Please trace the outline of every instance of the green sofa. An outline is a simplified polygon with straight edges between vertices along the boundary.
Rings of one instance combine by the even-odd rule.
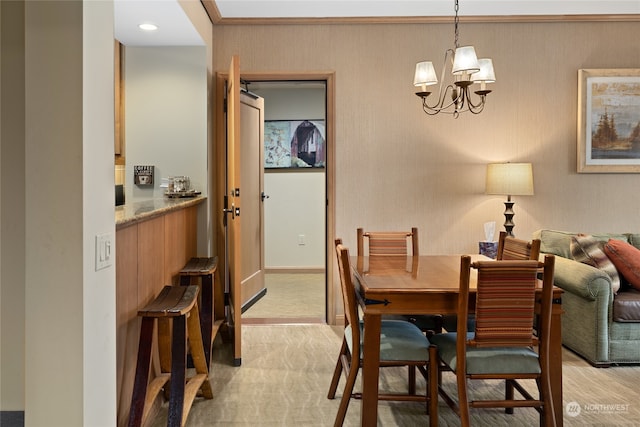
[[[604,272],[595,267],[573,260],[570,249],[571,237],[579,233],[551,230],[537,230],[532,237],[541,240],[541,257],[545,252],[556,255],[554,284],[563,289],[562,304],[564,313],[562,319],[562,341],[563,345],[580,355],[596,367],[607,367],[611,365],[640,363],[640,292],[624,284],[624,280],[621,276],[623,284],[616,296],[612,291],[610,277]],[[604,243],[611,238],[625,241],[640,249],[640,234],[593,234],[586,232]]]

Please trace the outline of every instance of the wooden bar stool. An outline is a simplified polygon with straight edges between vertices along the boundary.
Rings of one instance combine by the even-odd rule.
[[[205,358],[208,369],[210,366],[212,344],[215,337],[214,328],[214,297],[213,299],[214,291],[213,287],[214,281],[214,275],[217,269],[217,257],[205,258],[193,257],[189,261],[179,273],[181,286],[191,286],[192,278],[199,277],[201,285],[201,300],[200,304],[201,310],[201,333],[203,338]]]
[[[170,384],[169,401],[168,426],[184,426],[194,399],[200,390],[206,399],[212,399],[213,395],[206,363],[200,327],[197,299],[199,290],[198,286],[165,286],[156,299],[138,312],[142,319],[139,347],[129,420],[129,426],[140,426],[145,424],[150,409],[157,396],[166,384]],[[158,319],[158,345],[161,373],[149,382],[150,366],[154,324]],[[186,378],[186,368],[187,342],[190,349],[196,372],[193,377]]]

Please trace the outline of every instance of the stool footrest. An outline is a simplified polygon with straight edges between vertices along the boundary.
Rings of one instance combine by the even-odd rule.
[[[158,395],[162,390],[165,385],[169,382],[171,376],[170,373],[164,373],[160,374],[151,381],[147,387],[147,395],[145,399],[144,407],[143,420],[143,425],[148,416],[153,403]]]
[[[212,391],[210,387],[201,387],[208,379],[208,375],[203,373],[195,375],[187,380],[184,392],[183,415],[183,426],[186,422],[186,419],[189,413],[191,407],[199,391],[201,390],[203,397],[207,399],[212,399],[213,397]]]

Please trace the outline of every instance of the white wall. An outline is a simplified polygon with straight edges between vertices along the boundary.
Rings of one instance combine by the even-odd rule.
[[[265,192],[271,197],[265,201],[265,265],[267,269],[292,269],[299,268],[322,269],[326,266],[324,262],[325,240],[325,212],[324,195],[325,191],[324,172],[308,172],[306,173],[265,173]],[[305,244],[300,246],[297,241],[300,235],[304,236]]]
[[[114,186],[113,162],[114,150],[114,80],[113,5],[112,1],[85,1],[83,11],[83,40],[82,47],[83,69],[82,101],[83,105],[82,130],[83,268],[83,315],[82,320],[83,342],[83,426],[115,426],[117,413],[116,388],[115,250],[112,266],[95,272],[95,235],[105,233],[112,233],[112,243],[115,249],[115,228],[112,206]]]
[[[270,170],[265,173],[264,189],[269,198],[265,200],[265,268],[270,269],[323,269],[325,265],[325,203],[326,197],[324,168],[312,171],[298,172]],[[265,120],[288,120],[325,119],[325,88],[309,88],[300,83],[299,87],[278,87],[255,90],[248,88],[265,99]],[[305,244],[300,246],[298,242],[300,235],[304,236]]]
[[[125,191],[126,201],[162,197],[166,188],[160,188],[161,178],[179,175],[190,176],[192,186],[206,196],[207,188],[207,78],[206,51],[205,46],[183,47],[139,47],[125,46],[125,140],[126,154]],[[154,187],[133,185],[133,169],[135,165],[155,165]]]
[[[124,74],[125,118],[125,202],[154,198],[162,198],[166,189],[160,187],[163,178],[182,175],[189,176],[193,188],[208,197],[209,178],[208,169],[209,155],[208,110],[208,48],[204,46],[143,47],[125,46]],[[209,204],[198,205],[198,253],[203,256],[208,255],[213,240]],[[155,167],[153,187],[133,185],[133,170],[136,165],[151,165]]]

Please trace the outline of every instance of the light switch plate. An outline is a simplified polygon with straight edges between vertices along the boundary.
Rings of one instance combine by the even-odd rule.
[[[95,248],[95,270],[98,271],[113,265],[114,248],[113,245],[113,233],[103,233],[95,236],[96,247]]]

